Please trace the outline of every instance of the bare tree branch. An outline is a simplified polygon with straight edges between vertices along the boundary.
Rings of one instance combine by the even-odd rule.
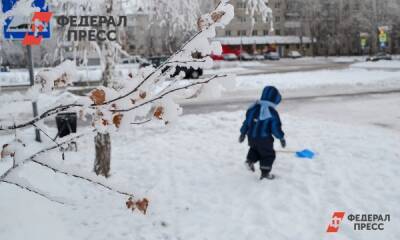
[[[31,187],[24,186],[18,183],[13,182],[6,180],[0,180],[0,182],[1,182],[13,185],[18,187],[24,190],[26,190],[42,197],[52,202],[58,203],[59,204],[66,205],[66,203],[56,200],[50,197],[45,194],[38,191],[30,188]]]
[[[78,178],[92,183],[96,185],[98,185],[113,192],[120,193],[118,194],[124,195],[130,197],[134,197],[134,195],[130,193],[114,189],[111,187],[92,179],[67,172],[56,168],[47,164],[33,159],[32,162],[40,165],[49,169],[50,169],[56,173],[59,173],[76,178]]]
[[[152,121],[152,119],[149,119],[144,121],[138,122],[133,122],[129,124],[133,125],[142,125],[148,123]]]
[[[42,154],[55,149],[59,147],[69,143],[83,137],[88,135],[86,134],[80,134],[65,141],[57,145],[46,148],[32,155],[28,158],[18,163],[8,170],[2,175],[0,177],[0,181],[4,180],[13,170],[21,166],[30,161],[31,161],[38,156]],[[91,131],[93,132],[97,131],[95,130]]]

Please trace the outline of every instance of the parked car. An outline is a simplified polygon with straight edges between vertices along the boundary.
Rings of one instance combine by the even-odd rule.
[[[153,67],[157,68],[158,67],[168,59],[168,56],[156,56],[148,58],[148,60],[153,66]]]
[[[223,55],[219,55],[211,54],[211,58],[215,61],[220,61],[224,60],[224,59]]]
[[[254,60],[253,56],[252,56],[249,54],[245,52],[241,52],[239,56],[240,60],[246,61],[250,61]]]
[[[266,54],[264,55],[266,56],[264,56],[266,60],[271,60],[276,61],[280,60],[280,56],[279,53],[275,52],[270,52]]]
[[[178,76],[183,71],[185,75],[185,79],[196,79],[200,78],[203,74],[203,69],[199,68],[196,69],[192,67],[178,66],[177,66],[174,73],[169,76],[172,78]],[[152,57],[148,58],[148,61],[156,68],[160,66],[166,61],[168,60],[168,56],[155,56],[157,57]],[[170,69],[170,66],[166,66],[162,69],[162,73],[164,73]]]
[[[291,51],[290,53],[289,51],[288,57],[293,59],[302,58],[302,54],[300,52],[296,51]]]
[[[150,66],[151,64],[150,62],[143,58],[139,56],[129,56],[131,57],[121,59],[120,63],[123,64],[137,64],[140,66],[138,67],[143,67]]]
[[[9,66],[0,66],[0,72],[10,72],[10,70]]]
[[[366,61],[370,61],[375,62],[382,60],[392,60],[392,57],[389,55],[383,52],[382,52],[378,53],[378,54],[374,56],[368,57]]]
[[[231,53],[227,53],[229,54],[223,54],[223,60],[228,61],[234,61],[238,60],[238,58],[235,54]]]
[[[265,60],[264,56],[262,55],[255,55],[254,54],[253,59],[257,61],[261,61]]]

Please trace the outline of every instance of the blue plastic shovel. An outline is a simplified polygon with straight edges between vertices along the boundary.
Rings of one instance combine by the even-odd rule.
[[[315,155],[316,155],[313,151],[308,149],[303,149],[305,150],[298,151],[278,150],[277,152],[281,153],[285,153],[296,154],[294,155],[298,158],[309,159],[314,159]]]

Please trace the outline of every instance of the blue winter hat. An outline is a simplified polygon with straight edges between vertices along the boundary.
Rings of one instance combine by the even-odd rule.
[[[280,103],[282,99],[281,95],[277,89],[272,86],[268,86],[264,88],[261,98],[257,103],[255,103],[260,105],[260,111],[259,120],[263,121],[272,117],[271,110],[270,112],[270,107],[274,108]]]
[[[281,102],[282,98],[281,94],[280,93],[276,87],[270,86],[266,86],[263,91],[261,98],[261,101],[267,101],[271,102],[276,105],[277,105]]]

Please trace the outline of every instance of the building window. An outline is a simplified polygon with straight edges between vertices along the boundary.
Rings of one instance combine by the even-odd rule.
[[[278,29],[275,30],[276,35],[281,35],[281,31]]]
[[[231,36],[231,32],[232,31],[228,30],[226,31],[225,32],[226,37],[227,36]]]
[[[275,22],[280,22],[280,16],[276,16],[275,18]]]
[[[263,33],[264,37],[265,36],[269,34],[269,31],[268,30],[264,30]]]
[[[246,22],[246,17],[238,17],[238,20],[243,23],[244,22]]]
[[[253,30],[252,33],[253,36],[257,36],[258,35],[258,31],[257,30]]]
[[[238,36],[246,36],[247,34],[246,30],[239,30],[238,32]]]
[[[275,3],[275,8],[280,8],[281,7],[281,3],[280,2],[276,2],[278,3]]]

